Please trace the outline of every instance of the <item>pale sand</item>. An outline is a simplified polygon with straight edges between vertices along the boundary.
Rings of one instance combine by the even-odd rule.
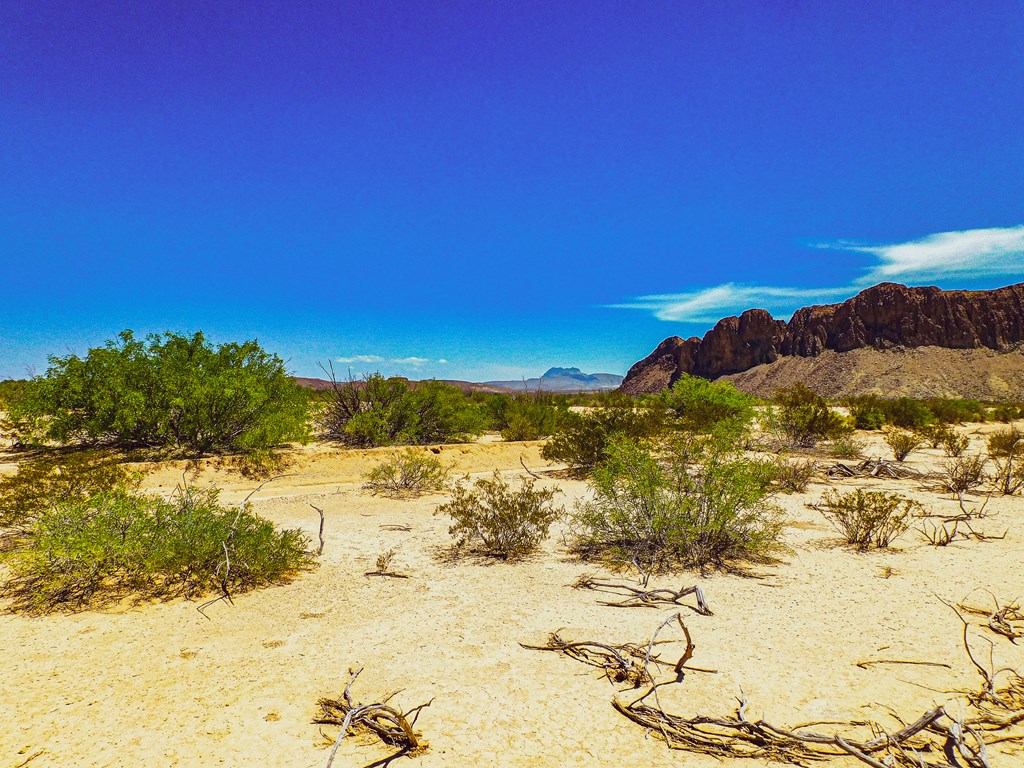
[[[524,650],[517,642],[540,642],[559,627],[576,640],[645,642],[671,609],[619,609],[599,605],[600,594],[570,587],[581,574],[603,572],[566,554],[557,529],[538,555],[520,563],[446,559],[449,521],[433,514],[443,495],[405,501],[374,498],[359,490],[359,476],[389,451],[345,452],[315,446],[299,450],[292,476],[269,484],[254,497],[256,511],[281,525],[315,532],[318,520],[310,502],[326,510],[326,544],[320,568],[293,581],[215,604],[204,619],[193,604],[181,600],[120,610],[36,618],[0,613],[0,766],[38,766],[324,766],[329,744],[312,722],[318,697],[339,695],[351,668],[366,668],[353,690],[357,700],[368,702],[401,688],[395,701],[405,709],[433,699],[416,724],[431,747],[423,754],[394,764],[424,766],[722,766],[711,758],[673,751],[613,710],[614,689],[596,670],[558,654]],[[886,705],[910,720],[951,697],[938,691],[978,688],[980,680],[962,651],[959,620],[938,598],[956,602],[975,589],[987,588],[1006,601],[1024,594],[1024,499],[992,498],[994,518],[981,524],[988,533],[1009,530],[1006,540],[933,548],[911,531],[889,550],[859,555],[836,545],[836,534],[807,503],[818,500],[825,486],[819,480],[806,493],[779,497],[792,523],[785,536],[791,550],[778,565],[755,568],[760,578],[684,573],[654,580],[660,586],[702,583],[715,616],[682,611],[698,648],[692,664],[719,670],[719,674],[690,673],[683,684],[661,689],[665,708],[684,715],[730,713],[742,688],[750,702],[749,713],[783,726],[811,720],[876,719],[888,724]],[[520,475],[519,456],[539,469],[539,443],[444,447],[459,472],[485,472],[495,467]],[[980,657],[988,656],[987,636],[994,643],[996,664],[1024,670],[1024,648],[975,626],[971,634]],[[859,480],[832,485],[900,490],[936,509],[954,510],[956,504],[910,482]],[[334,765],[363,766],[390,753],[382,745],[346,739]],[[224,500],[239,501],[255,483],[208,468],[202,476],[225,486]],[[381,552],[397,548],[393,568],[412,577],[406,580],[364,576]],[[857,668],[856,661],[881,658],[941,662],[953,669],[905,666]],[[146,486],[165,493],[182,470],[174,465],[149,476]],[[583,482],[545,479],[561,488],[567,505],[587,492]],[[918,469],[938,465],[942,454],[923,449],[907,461]],[[995,752],[993,765],[1023,765],[1024,755]],[[986,605],[989,596],[979,591],[971,602]],[[887,454],[876,435],[871,453]],[[730,766],[761,764],[757,761],[725,761]],[[388,525],[408,525],[411,532],[384,529]]]

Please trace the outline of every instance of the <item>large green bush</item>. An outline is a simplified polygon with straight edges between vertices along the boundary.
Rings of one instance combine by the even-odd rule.
[[[595,469],[592,482],[593,499],[578,504],[572,518],[571,544],[583,557],[595,557],[618,562],[633,562],[648,573],[678,566],[719,567],[740,559],[761,560],[777,548],[782,528],[779,509],[771,503],[769,486],[773,473],[760,462],[745,458],[735,442],[721,436],[694,440],[662,457],[633,440],[618,438],[609,444],[607,460]]]
[[[755,399],[741,392],[728,382],[714,382],[698,377],[684,374],[672,387],[661,394],[661,401],[674,417],[677,425],[686,430],[698,432],[710,432],[726,423],[740,429],[749,425],[754,415]]]
[[[326,391],[326,400],[317,418],[320,433],[326,438],[359,447],[398,445],[418,445],[464,441],[483,432],[486,420],[480,408],[458,388],[438,381],[421,382],[414,385],[402,378],[386,378],[377,373],[360,380],[332,381],[332,387]]]
[[[168,501],[117,489],[46,508],[15,539],[15,545],[0,555],[10,574],[0,591],[12,599],[15,609],[36,612],[90,607],[131,596],[142,598],[184,596],[190,599],[216,590],[227,596],[285,579],[312,564],[307,537],[298,530],[279,531],[245,507],[233,510],[219,504],[216,489],[185,488]]]
[[[570,470],[578,474],[588,472],[607,458],[607,450],[612,440],[618,437],[641,439],[657,437],[663,434],[665,427],[664,409],[657,404],[639,403],[629,400],[622,405],[594,408],[581,413],[569,412],[561,422],[556,432],[542,449],[542,457],[546,460],[566,463]]]
[[[200,332],[188,337],[172,333],[148,336],[144,342],[126,330],[115,340],[90,350],[85,356],[51,357],[48,372],[37,379],[15,406],[15,414],[28,417],[41,426],[46,437],[57,441],[115,445],[119,447],[175,447],[199,455],[217,452],[259,451],[306,435],[307,395],[287,374],[282,359],[263,350],[256,341],[211,345]]]

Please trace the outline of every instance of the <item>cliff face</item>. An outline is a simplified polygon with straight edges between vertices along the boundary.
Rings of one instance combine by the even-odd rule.
[[[671,337],[662,342],[652,354],[632,366],[620,389],[634,395],[655,392],[670,386],[684,373],[712,379],[740,372],[787,357],[816,357],[826,351],[845,352],[868,347],[879,349],[931,346],[958,349],[987,348],[1001,352],[1024,342],[1024,283],[989,291],[946,291],[933,287],[912,288],[892,283],[881,283],[840,304],[807,307],[796,311],[789,322],[776,320],[764,309],[747,310],[738,317],[723,318],[702,339]]]

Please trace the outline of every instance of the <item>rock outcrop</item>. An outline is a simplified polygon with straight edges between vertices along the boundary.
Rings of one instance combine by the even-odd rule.
[[[930,346],[957,349],[988,349],[1002,351],[1018,347],[1024,340],[1024,283],[988,291],[945,291],[935,287],[909,287],[892,283],[878,284],[839,304],[812,306],[796,311],[789,322],[774,319],[765,309],[746,310],[738,317],[723,318],[702,339],[671,337],[662,342],[652,354],[630,367],[620,389],[631,394],[653,393],[672,385],[683,373],[711,379],[741,372],[788,357],[816,357],[827,351],[844,352],[865,348],[883,349]]]

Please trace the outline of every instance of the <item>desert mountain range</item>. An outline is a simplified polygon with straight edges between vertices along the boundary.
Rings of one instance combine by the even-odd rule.
[[[763,396],[801,381],[828,397],[868,393],[925,397],[969,397],[986,400],[1024,400],[1024,283],[986,291],[945,291],[935,287],[913,287],[882,282],[841,303],[806,307],[796,311],[788,322],[775,319],[764,309],[754,309],[721,320],[701,338],[668,337],[648,356],[631,367],[620,389],[631,394],[653,393],[668,387],[684,374],[733,381],[740,389]]]

